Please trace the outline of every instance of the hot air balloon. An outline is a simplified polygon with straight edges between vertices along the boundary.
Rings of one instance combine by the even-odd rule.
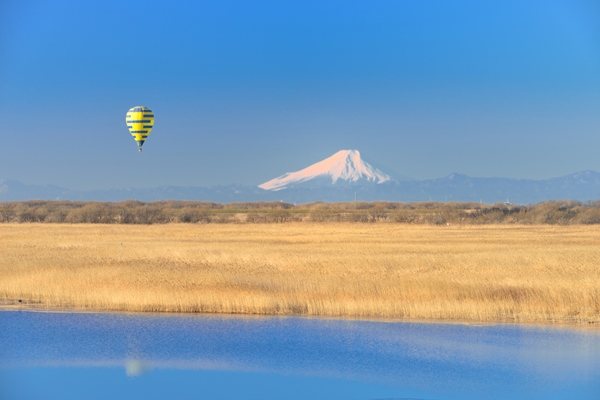
[[[142,152],[142,147],[146,139],[152,130],[154,123],[154,114],[149,108],[142,106],[135,106],[128,110],[126,117],[126,122],[129,130],[134,139],[138,143],[139,152]]]

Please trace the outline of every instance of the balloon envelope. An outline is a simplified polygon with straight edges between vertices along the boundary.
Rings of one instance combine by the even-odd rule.
[[[126,122],[129,130],[134,139],[137,143],[140,150],[146,139],[152,130],[154,123],[154,114],[149,108],[142,106],[135,106],[128,110],[126,117]]]

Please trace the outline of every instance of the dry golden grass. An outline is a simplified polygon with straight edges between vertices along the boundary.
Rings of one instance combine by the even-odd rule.
[[[25,304],[53,308],[135,311],[275,314],[433,319],[460,319],[484,321],[563,321],[600,322],[600,229],[587,226],[493,226],[441,227],[392,224],[324,224],[298,223],[265,225],[86,225],[0,224],[0,299],[7,303],[22,299]]]

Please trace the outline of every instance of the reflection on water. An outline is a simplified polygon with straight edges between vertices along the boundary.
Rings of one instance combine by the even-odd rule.
[[[149,371],[151,368],[150,362],[146,362],[138,360],[127,360],[125,363],[125,370],[127,376],[137,376],[141,375],[145,372]]]
[[[510,325],[481,326],[311,319],[307,318],[254,318],[184,315],[104,314],[12,312],[0,312],[0,398],[164,398],[169,397],[208,398],[281,399],[472,398],[600,398],[600,332],[546,327],[529,327]]]

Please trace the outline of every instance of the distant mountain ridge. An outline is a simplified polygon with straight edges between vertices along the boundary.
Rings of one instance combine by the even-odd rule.
[[[560,177],[543,180],[501,178],[478,178],[456,173],[441,178],[416,181],[395,181],[391,180],[380,183],[369,181],[363,184],[357,183],[342,185],[323,185],[304,187],[294,187],[276,191],[265,190],[256,186],[238,185],[225,185],[209,187],[195,187],[163,186],[151,188],[129,188],[98,190],[74,190],[52,185],[30,185],[7,179],[0,179],[0,202],[13,201],[42,200],[97,201],[114,201],[133,200],[148,201],[171,200],[209,201],[221,203],[260,201],[284,201],[290,203],[329,202],[352,201],[387,201],[410,202],[428,201],[481,202],[489,204],[507,201],[516,204],[528,204],[552,200],[570,200],[587,201],[600,199],[600,172],[587,170]]]

